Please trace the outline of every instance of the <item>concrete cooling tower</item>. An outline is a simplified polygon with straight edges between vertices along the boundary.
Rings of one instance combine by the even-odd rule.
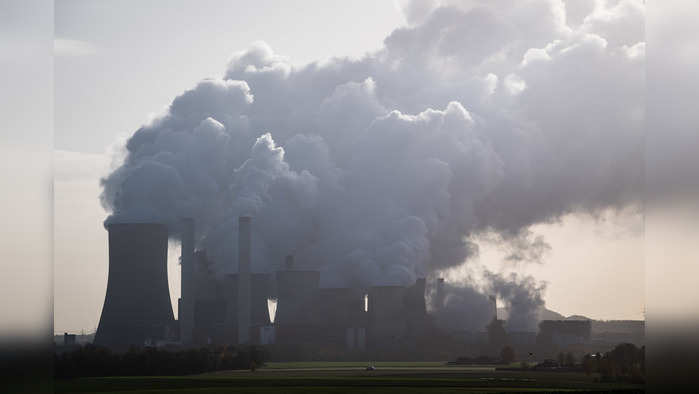
[[[95,344],[122,350],[130,345],[143,345],[148,341],[155,341],[174,336],[175,324],[169,291],[167,269],[167,252],[168,232],[165,225],[152,223],[121,223],[108,225],[109,241],[109,269],[107,289],[103,309],[94,342]]]

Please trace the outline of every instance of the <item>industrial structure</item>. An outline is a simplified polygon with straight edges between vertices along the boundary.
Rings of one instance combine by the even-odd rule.
[[[167,250],[168,232],[165,225],[152,223],[125,223],[107,225],[109,245],[109,274],[106,295],[94,343],[114,348],[124,348],[134,344],[142,344],[149,340],[165,340],[176,337],[176,323],[174,319],[169,290],[167,271]]]
[[[178,320],[174,320],[167,279],[167,251],[168,229],[164,224],[148,223],[122,223],[109,225],[109,275],[107,292],[95,343],[117,349],[135,345],[174,343],[183,346],[197,346],[211,344],[273,344],[329,349],[335,351],[364,352],[369,344],[375,349],[399,349],[409,339],[423,334],[428,328],[425,300],[425,278],[418,279],[413,286],[381,286],[366,288],[320,288],[320,271],[298,269],[292,255],[287,256],[281,270],[273,273],[251,273],[253,218],[242,216],[238,222],[238,243],[237,274],[218,275],[211,270],[212,263],[205,250],[195,250],[195,222],[191,219],[183,219],[177,228],[181,243],[181,296],[178,301]],[[273,323],[267,306],[273,298],[278,303]]]
[[[130,346],[164,346],[193,347],[209,345],[268,345],[279,359],[413,359],[422,358],[445,359],[466,351],[495,354],[505,345],[517,346],[519,352],[554,353],[567,346],[581,349],[627,338],[642,340],[644,327],[637,322],[541,321],[538,333],[507,331],[506,321],[497,319],[497,298],[493,295],[488,297],[492,305],[492,319],[482,332],[449,332],[435,328],[432,319],[448,302],[444,279],[436,278],[431,296],[431,311],[426,308],[426,279],[418,278],[409,286],[390,286],[321,288],[321,271],[306,269],[289,255],[275,272],[252,272],[253,218],[244,216],[239,218],[237,239],[231,237],[230,242],[237,242],[237,258],[229,263],[236,273],[222,274],[213,270],[214,263],[204,249],[196,249],[195,221],[185,218],[179,224],[139,223],[114,223],[107,226],[109,237],[109,276],[104,304],[94,344],[125,351]],[[174,318],[168,285],[167,249],[169,237],[181,239],[181,295],[177,303],[178,320]],[[270,313],[270,305],[276,303],[275,313]]]

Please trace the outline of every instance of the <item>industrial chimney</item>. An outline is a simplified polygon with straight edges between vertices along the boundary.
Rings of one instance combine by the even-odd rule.
[[[490,295],[489,298],[492,304],[493,310],[493,319],[491,320],[496,320],[498,319],[497,312],[497,297],[494,295]]]
[[[169,291],[167,271],[167,248],[168,232],[165,225],[153,223],[120,223],[107,225],[109,244],[109,271],[106,295],[98,328],[94,340],[95,344],[117,349],[125,349],[132,345],[142,346],[147,340],[154,341],[168,337],[168,332],[174,328],[174,319]]]
[[[181,252],[181,294],[178,313],[178,317],[180,330],[180,339],[183,344],[188,344],[192,342],[192,335],[194,324],[194,304],[195,300],[194,259],[194,222],[192,218],[187,218],[182,221]]]
[[[436,301],[435,305],[438,310],[443,308],[444,306],[445,299],[444,288],[444,278],[438,278],[437,283],[436,297]]]
[[[238,344],[245,344],[250,342],[251,312],[251,288],[250,271],[251,249],[251,218],[246,216],[239,217],[238,241],[238,295],[237,299],[238,329]]]

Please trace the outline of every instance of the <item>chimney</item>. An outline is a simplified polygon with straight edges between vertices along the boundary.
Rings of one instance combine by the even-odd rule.
[[[238,295],[237,299],[238,313],[238,344],[245,344],[250,342],[251,310],[250,300],[251,298],[250,269],[251,251],[251,217],[239,216],[238,243]]]
[[[180,329],[180,339],[183,344],[190,344],[192,341],[192,334],[194,323],[194,299],[195,295],[194,264],[194,220],[190,218],[184,218],[182,222],[181,251],[181,294],[179,306],[178,317]]]
[[[437,282],[436,299],[436,307],[438,310],[443,308],[444,306],[445,297],[444,290],[444,278],[438,278]]]
[[[497,312],[497,300],[496,295],[490,295],[489,298],[492,303],[493,307],[493,320],[497,320],[498,319]]]

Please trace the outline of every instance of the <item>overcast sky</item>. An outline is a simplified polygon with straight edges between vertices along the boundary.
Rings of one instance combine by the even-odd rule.
[[[106,232],[101,225],[108,213],[101,207],[99,179],[115,169],[126,139],[144,124],[166,112],[173,99],[207,77],[222,78],[233,53],[247,50],[254,42],[263,41],[282,59],[298,69],[308,63],[346,56],[354,59],[385,49],[384,41],[395,29],[408,26],[415,35],[429,35],[429,29],[419,30],[431,8],[428,2],[267,1],[245,2],[203,1],[152,1],[146,6],[137,1],[104,2],[58,1],[55,8],[55,193],[55,279],[54,284],[55,332],[96,329],[106,287],[107,267]],[[595,209],[595,216],[569,208],[543,213],[543,219],[529,227],[531,238],[541,235],[549,247],[534,261],[508,261],[511,245],[482,242],[480,256],[469,257],[492,270],[530,275],[546,283],[545,298],[547,307],[565,315],[580,314],[599,319],[642,319],[644,314],[643,227],[641,214],[633,202],[625,206],[602,196],[605,202]],[[567,42],[569,54],[590,44],[589,58],[598,56],[596,39],[569,37],[564,25],[551,27],[562,39],[548,31],[532,29],[526,28],[539,50],[518,55],[514,64],[500,60],[481,44],[480,31],[461,31],[454,53],[433,55],[444,64],[443,73],[458,76],[462,69],[473,70],[473,78],[484,82],[459,82],[466,93],[444,88],[439,91],[423,90],[435,97],[428,107],[445,111],[448,100],[458,100],[479,119],[491,117],[491,104],[477,101],[469,92],[494,86],[503,106],[507,106],[529,81],[532,102],[543,99],[549,90],[536,91],[537,84],[572,65],[540,71],[527,69],[523,54],[528,53],[530,63],[539,57],[565,57],[565,52],[552,43],[557,39]],[[634,55],[644,61],[645,49],[633,30],[632,11],[610,5],[592,28],[608,42],[598,48],[626,48],[622,54],[633,68]],[[422,102],[393,99],[381,89],[393,80],[375,74],[380,104],[387,110],[399,109],[405,113],[417,114],[426,109]],[[514,14],[511,6],[492,7],[497,18],[491,22],[553,20],[544,8],[534,8],[525,20]],[[567,103],[545,103],[538,107],[511,107],[537,115],[543,124],[562,121],[554,116]],[[580,86],[580,98],[598,97],[605,107],[612,107],[625,96],[614,91],[587,91]],[[583,16],[593,12],[593,8],[579,5],[568,7],[565,19],[573,30],[583,24]],[[179,270],[175,260],[179,252],[173,249],[169,265],[172,300],[179,296]],[[482,33],[512,44],[512,53],[522,44],[512,33],[489,32],[486,18]],[[612,75],[625,69],[602,57],[596,65]],[[615,136],[595,152],[614,155]],[[407,35],[392,35],[391,48],[403,45]],[[635,80],[621,81],[619,90],[633,95],[636,89],[622,84]],[[459,266],[449,272],[456,277],[471,272]],[[474,2],[457,2],[466,15]],[[469,58],[478,56],[490,58],[474,66]],[[629,144],[641,144],[641,135],[631,133],[622,137],[637,136]],[[571,106],[586,104],[569,96]],[[553,107],[550,114],[541,112],[543,107]],[[493,226],[509,226],[494,219]],[[587,200],[575,201],[573,205],[588,204]],[[621,124],[611,120],[600,125]],[[470,45],[461,48],[462,39]],[[580,120],[596,116],[593,112]],[[406,81],[416,77],[405,74]]]

